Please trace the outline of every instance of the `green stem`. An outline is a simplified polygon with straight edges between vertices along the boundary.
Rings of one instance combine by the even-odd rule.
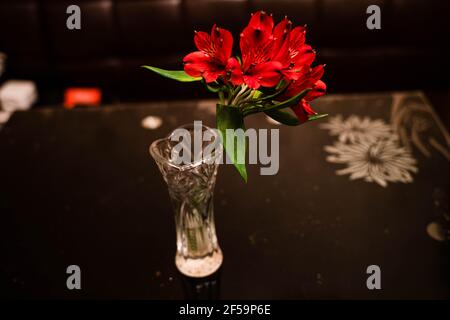
[[[228,105],[232,104],[232,101],[236,92],[237,90],[238,92],[239,86],[238,88],[234,88],[230,86],[229,91],[228,100],[227,98],[228,104]]]
[[[290,83],[291,82],[287,82],[283,84],[280,89],[273,94],[264,96],[260,97],[262,98],[252,99],[248,100],[248,102],[253,103],[255,103],[263,101],[271,100],[283,93],[288,87]]]
[[[247,106],[244,110],[243,108],[243,115],[244,117],[251,114],[258,113],[262,111],[263,111],[263,106],[259,105],[252,105],[248,107]]]
[[[255,91],[256,90],[251,90],[247,91],[242,97],[241,95],[240,104],[242,104],[247,103],[252,101],[252,97]]]
[[[233,105],[236,105],[239,100],[239,97],[247,90],[248,86],[245,84],[241,86],[241,90],[238,93],[234,98],[232,102]]]
[[[218,96],[219,94],[219,99],[221,104],[225,104],[224,93],[223,91],[219,91]]]

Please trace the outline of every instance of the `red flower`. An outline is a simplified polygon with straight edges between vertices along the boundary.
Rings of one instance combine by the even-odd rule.
[[[237,87],[245,83],[250,89],[257,89],[261,87],[275,87],[283,77],[290,85],[283,96],[289,98],[308,88],[313,88],[294,110],[303,121],[307,115],[314,113],[308,103],[316,97],[323,94],[326,88],[324,83],[319,81],[323,73],[323,66],[319,66],[312,69],[310,67],[315,58],[315,53],[311,46],[305,44],[306,27],[298,27],[292,28],[292,22],[285,18],[275,26],[272,16],[260,11],[253,14],[249,22],[240,35],[240,47],[242,55],[242,63],[232,56],[233,39],[230,32],[214,25],[210,34],[203,32],[196,32],[194,39],[196,45],[199,50],[189,54],[183,59],[185,72],[190,75],[196,77],[202,76],[207,83],[215,82],[220,76],[225,83],[230,82]]]
[[[241,34],[240,45],[242,56],[242,70],[243,78],[238,80],[238,82],[245,82],[251,89],[257,89],[261,86],[271,87],[276,85],[281,78],[280,71],[282,66],[280,62],[271,60],[273,53],[274,38],[272,33],[274,24],[272,17],[264,12],[260,11],[252,15],[248,25]],[[236,85],[233,81],[231,82]]]
[[[258,59],[253,63],[260,63],[262,59],[270,59],[270,52],[265,51],[265,49],[270,50],[273,43],[273,37],[272,32],[274,25],[273,17],[262,11],[260,11],[253,14],[252,15],[248,25],[244,29],[241,34],[240,45],[244,62],[244,68],[248,68],[252,62],[248,59],[253,58]]]
[[[226,68],[227,64],[232,52],[233,40],[231,33],[227,30],[215,26],[214,24],[210,35],[205,32],[196,32],[194,39],[195,44],[199,51],[193,52],[185,56],[183,60],[184,64],[184,71],[191,76],[196,77],[202,76],[207,83],[214,82],[220,76],[225,76]]]
[[[305,44],[306,32],[306,27],[296,27],[291,30],[292,22],[285,17],[280,23],[278,23],[274,30],[275,43],[273,60],[281,61],[283,67],[281,71],[283,74],[285,79],[290,80],[298,80],[301,75],[302,70],[309,67],[315,59],[315,53],[311,46]]]
[[[301,123],[308,121],[309,116],[317,114],[311,107],[310,104],[311,101],[325,94],[326,92],[326,85],[323,81],[319,80],[312,86],[312,90],[308,92],[306,96],[301,100],[299,104],[292,108],[298,119]]]
[[[313,85],[319,80],[320,80],[324,73],[324,65],[319,65],[312,68],[304,69],[301,73],[298,80],[292,82],[289,86],[286,91],[283,95],[286,99],[294,96],[304,90],[308,88],[312,88]]]
[[[310,102],[326,93],[326,84],[320,80],[324,73],[324,65],[319,65],[315,67],[302,72],[298,80],[292,82],[289,86],[284,94],[283,93],[282,99],[290,98],[298,94],[308,88],[312,88],[301,101],[295,106],[291,108],[297,116],[298,120],[302,123],[307,121],[309,116],[317,114],[310,106]]]

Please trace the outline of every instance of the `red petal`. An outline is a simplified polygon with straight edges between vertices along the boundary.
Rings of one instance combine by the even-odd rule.
[[[314,51],[311,46],[307,45],[302,45],[298,50],[295,56],[292,58],[292,62],[297,66],[306,65],[310,66],[313,62],[315,59],[316,55]]]
[[[294,112],[296,115],[300,123],[304,123],[304,122],[308,121],[309,116],[317,114],[311,107],[309,103],[303,99],[297,105],[291,108]]]
[[[286,17],[278,23],[275,27],[273,31],[273,34],[276,39],[282,39],[287,38],[287,34],[288,35],[292,25],[292,22]]]
[[[218,27],[214,24],[210,35],[205,32],[200,31],[196,33],[194,37],[194,41],[198,49],[204,53],[217,60],[220,64],[226,65],[228,59],[231,55],[233,43],[233,39],[231,34],[228,30],[224,29]]]
[[[284,43],[288,49],[288,44],[286,43],[289,39],[289,35],[292,24],[291,20],[290,22],[286,17],[283,20],[276,25],[273,32],[274,42],[274,51],[276,52],[283,47]]]
[[[249,69],[251,65],[263,63],[269,61],[273,55],[272,47],[273,47],[273,39],[266,39],[261,41],[257,43],[253,43],[247,39],[243,36],[240,43],[241,50],[243,63],[243,70],[245,71]]]
[[[316,113],[311,107],[311,106],[308,101],[307,101],[304,99],[302,99],[300,103],[301,103],[303,109],[306,113],[308,115],[315,115]]]
[[[284,41],[283,39],[275,38],[273,46],[271,50],[272,50],[272,58],[270,58],[274,61],[278,61],[282,64],[285,69],[289,68],[291,64],[291,59],[290,54],[288,37],[285,37]]]
[[[311,101],[319,97],[324,95],[326,92],[326,85],[323,81],[319,80],[314,84],[314,85],[312,90],[308,92],[308,93],[305,98],[306,101]]]
[[[306,28],[304,27],[296,27],[290,32],[289,37],[290,47],[295,50],[299,48],[304,45],[306,36]]]
[[[293,107],[290,108],[293,110],[297,117],[300,123],[304,123],[304,122],[308,121],[308,115],[303,107],[303,102],[301,101],[300,103]]]
[[[282,97],[285,98],[289,98],[294,96],[304,90],[308,88],[313,88],[322,76],[324,72],[323,64],[310,69],[305,68],[299,71],[298,75],[299,75],[298,79],[292,82],[285,92]],[[292,76],[293,75],[286,72],[288,71],[283,71],[284,75]]]
[[[241,66],[236,58],[230,58],[228,61],[226,69],[227,69],[227,73],[229,73],[229,77],[232,84],[236,85],[240,85],[244,82],[243,73],[241,67]]]
[[[268,61],[273,55],[272,51],[273,39],[272,33],[273,25],[273,21],[272,17],[260,11],[254,14],[253,15],[248,25],[241,34],[240,45],[243,62],[243,69],[247,70],[252,63],[259,63]]]
[[[195,51],[185,56],[183,60],[184,64],[184,71],[191,76],[196,77],[201,76],[203,72],[207,70],[209,67],[211,59],[208,55],[203,52],[199,51]]]
[[[244,77],[245,82],[250,88],[255,89],[259,88],[259,86],[272,87],[278,84],[281,78],[280,71],[282,67],[281,63],[277,61],[270,61],[272,62],[261,63],[256,65],[249,70]]]
[[[225,29],[217,27],[214,24],[211,34],[211,40],[213,44],[214,49],[215,49],[214,53],[214,57],[226,66],[227,61],[230,57],[232,52],[233,42],[233,38],[231,32]]]
[[[254,13],[251,18],[249,22],[248,26],[253,28],[255,29],[259,29],[264,32],[269,32],[271,33],[274,26],[274,22],[272,16],[269,15],[263,11],[259,11],[255,13]]]
[[[204,78],[206,83],[210,83],[216,81],[218,77],[224,75],[224,70],[218,69],[211,69],[211,68],[203,72],[203,78]]]
[[[312,90],[307,94],[305,98],[301,100],[299,104],[291,108],[297,116],[298,120],[302,123],[307,121],[309,115],[313,115],[317,113],[311,108],[311,106],[309,102],[325,94],[326,90],[326,85],[323,81],[319,80],[315,84]]]
[[[184,57],[183,61],[184,63],[184,71],[188,74],[195,77],[202,76],[204,77],[207,83],[215,81],[219,76],[225,74],[225,68],[217,63],[215,60],[205,53],[200,51],[196,51],[191,53]]]
[[[285,79],[289,81],[296,81],[300,79],[302,75],[302,69],[304,67],[299,67],[297,68],[288,68],[284,69],[281,71]]]
[[[313,67],[311,71],[310,76],[312,84],[316,83],[319,79],[320,80],[324,73],[324,65],[320,65]]]
[[[316,54],[309,45],[305,45],[301,47],[300,51],[296,53],[296,55],[290,62],[289,66],[283,70],[283,74],[286,80],[299,80],[300,78],[305,76],[305,70],[309,70],[311,64],[315,59]]]
[[[201,51],[208,54],[211,54],[213,49],[212,46],[211,36],[208,33],[201,31],[197,32],[196,31],[194,38],[194,42],[199,51]]]
[[[246,84],[247,84],[249,88],[253,89],[257,89],[261,86],[257,78],[256,77],[244,75],[244,80]]]
[[[298,79],[290,84],[286,91],[283,95],[284,98],[289,98],[294,96],[309,87],[309,76],[310,72],[305,70],[302,70],[296,74],[300,77]]]

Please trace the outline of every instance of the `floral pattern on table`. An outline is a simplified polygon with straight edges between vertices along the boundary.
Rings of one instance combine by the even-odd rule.
[[[328,130],[329,134],[337,139],[332,145],[328,145],[323,148],[328,153],[326,161],[346,166],[335,171],[337,175],[348,175],[351,180],[361,179],[367,182],[372,182],[386,188],[389,183],[413,183],[415,174],[419,171],[418,162],[414,154],[430,158],[434,154],[439,154],[450,161],[450,138],[445,128],[422,92],[404,93],[393,93],[388,117],[377,117],[371,118],[365,115],[349,114],[345,116],[341,114],[332,115],[327,122],[320,124],[321,129]]]
[[[321,125],[321,128],[329,130],[331,135],[338,136],[338,141],[324,148],[330,155],[326,158],[328,162],[341,164],[345,164],[346,168],[337,170],[336,175],[349,175],[350,180],[361,179],[368,182],[373,182],[383,187],[387,187],[388,182],[394,182],[411,183],[413,180],[413,173],[418,172],[417,161],[407,149],[400,146],[397,134],[393,132],[392,128],[381,119],[372,120],[367,117],[363,118],[353,115],[345,119],[340,115],[331,118],[329,122]]]

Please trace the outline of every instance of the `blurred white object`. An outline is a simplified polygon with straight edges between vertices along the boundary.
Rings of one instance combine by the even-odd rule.
[[[163,121],[162,120],[160,117],[156,116],[148,116],[144,118],[143,118],[141,122],[142,127],[143,127],[147,129],[152,129],[152,130],[156,129],[161,126]]]
[[[12,113],[13,112],[4,111],[0,110],[0,128],[8,121]]]
[[[37,92],[35,84],[31,81],[13,80],[8,80],[0,89],[0,103],[3,110],[11,112],[21,110],[28,110],[36,102],[37,98]]]
[[[7,55],[1,52],[0,53],[0,77],[1,77],[5,69],[6,56]]]

